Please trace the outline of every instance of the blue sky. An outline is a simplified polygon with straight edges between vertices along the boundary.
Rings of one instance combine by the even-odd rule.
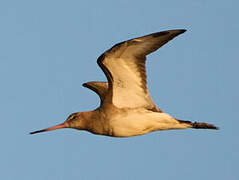
[[[2,0],[0,4],[0,77],[1,86],[0,95],[1,129],[0,133],[1,141],[0,166],[2,179],[7,180],[19,179],[30,180],[62,180],[66,179],[70,180],[81,179],[85,180],[102,179],[127,180],[140,179],[170,179],[199,180],[204,179],[235,180],[239,178],[238,166],[239,159],[238,122],[238,103],[239,99],[238,70],[239,63],[238,58],[239,23],[238,2],[234,0],[222,1],[190,0],[172,1],[153,0],[149,1],[103,1],[49,0],[36,1],[24,0],[20,1],[12,0],[6,1]],[[96,64],[96,60],[99,55],[116,43],[125,40],[159,31],[178,28],[184,28],[188,31],[173,40],[155,53],[148,56],[147,66],[149,90],[156,104],[166,112],[180,119],[213,123],[221,128],[219,131],[205,130],[186,130],[157,132],[137,137],[120,139],[93,135],[89,133],[68,129],[34,135],[27,134],[31,131],[40,129],[63,122],[71,112],[92,110],[99,105],[99,98],[92,92],[82,87],[82,83],[94,80],[105,80],[104,75]]]

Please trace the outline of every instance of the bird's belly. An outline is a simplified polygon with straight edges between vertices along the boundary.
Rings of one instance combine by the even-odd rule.
[[[153,131],[154,129],[153,127],[147,126],[143,125],[145,126],[139,126],[133,125],[129,123],[123,123],[123,124],[121,123],[120,125],[112,127],[112,135],[110,136],[119,137],[128,137],[140,135],[148,133]]]
[[[124,116],[119,115],[119,116],[114,117],[110,122],[110,127],[112,130],[112,136],[119,137],[127,137],[140,135],[159,130],[163,130],[170,129],[167,127],[169,127],[171,123],[175,123],[175,121],[172,117],[167,114],[163,113],[157,113],[152,112],[148,113],[140,113],[134,114],[136,113],[130,113]]]

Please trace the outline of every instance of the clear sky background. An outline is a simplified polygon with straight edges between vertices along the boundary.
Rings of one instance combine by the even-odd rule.
[[[238,1],[176,0],[172,1],[154,0],[150,1],[130,0],[107,1],[47,0],[36,1],[28,0],[2,0],[0,4],[0,109],[1,115],[0,178],[6,180],[66,180],[104,180],[108,179],[119,180],[171,179],[196,180],[206,179],[229,180],[239,180],[239,149],[238,130],[239,126],[238,113],[239,90],[238,79],[239,75],[238,44],[239,23]],[[91,91],[82,87],[82,83],[94,80],[105,80],[104,75],[96,64],[96,60],[99,55],[116,43],[129,39],[155,32],[178,28],[184,28],[189,30],[175,39],[153,54],[148,57],[147,66],[149,90],[156,104],[166,112],[180,119],[213,123],[220,127],[220,131],[191,129],[185,130],[156,132],[141,136],[123,139],[98,136],[92,134],[71,129],[65,129],[29,136],[29,132],[61,123],[73,112],[86,111],[96,108],[99,104],[99,98]]]

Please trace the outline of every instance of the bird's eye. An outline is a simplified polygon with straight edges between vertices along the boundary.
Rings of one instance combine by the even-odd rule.
[[[75,114],[71,114],[68,118],[67,120],[70,121],[76,118],[76,114],[74,113]]]
[[[70,120],[74,119],[74,116],[70,115],[67,119],[68,121],[72,121]]]

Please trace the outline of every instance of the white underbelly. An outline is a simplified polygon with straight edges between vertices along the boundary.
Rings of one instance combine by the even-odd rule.
[[[135,112],[124,114],[119,114],[114,117],[110,120],[110,124],[113,134],[113,136],[120,137],[124,137],[135,136],[145,134],[154,131],[172,129],[169,127],[173,127],[173,125],[178,123],[178,121],[177,121],[169,115],[165,113],[161,113],[149,111],[141,111],[139,112]]]

